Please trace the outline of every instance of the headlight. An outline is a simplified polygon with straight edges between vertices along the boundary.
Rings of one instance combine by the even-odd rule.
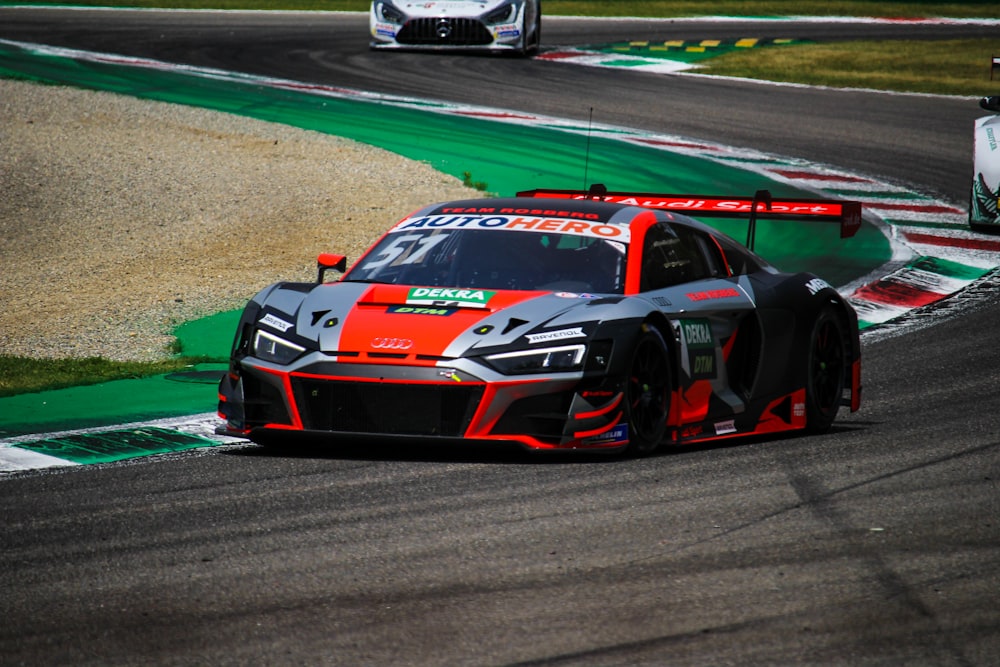
[[[517,6],[512,3],[500,7],[487,14],[483,19],[485,23],[490,24],[510,23],[516,19],[517,11]]]
[[[488,355],[484,358],[489,364],[504,374],[518,374],[556,372],[567,372],[581,369],[585,356],[586,346],[582,344],[531,350],[526,350]]]
[[[404,22],[405,18],[404,14],[399,10],[395,8],[391,3],[381,2],[376,4],[376,15],[386,21],[399,24]]]
[[[281,364],[286,364],[291,362],[303,352],[305,348],[262,330],[256,330],[253,341],[253,356],[265,361]]]

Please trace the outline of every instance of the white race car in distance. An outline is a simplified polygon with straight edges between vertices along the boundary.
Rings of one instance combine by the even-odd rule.
[[[1000,115],[993,115],[980,118],[975,122],[974,139],[974,165],[969,212],[969,223],[973,228],[1000,225],[1000,147]],[[980,106],[984,109],[1000,114],[1000,96],[992,96],[981,99]]]
[[[372,49],[400,48],[422,50],[472,50],[494,52],[509,52],[521,55],[529,55],[538,51],[541,31],[541,17],[540,0],[373,0],[370,11],[370,45]]]

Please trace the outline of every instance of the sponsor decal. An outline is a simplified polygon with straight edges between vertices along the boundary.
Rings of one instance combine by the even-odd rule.
[[[719,299],[732,298],[739,298],[740,292],[732,288],[725,289],[709,290],[700,292],[688,293],[685,296],[692,301],[698,301]]]
[[[692,438],[698,436],[702,434],[704,429],[701,425],[691,425],[683,428],[680,435],[682,439],[688,438]]]
[[[614,396],[615,392],[608,390],[587,390],[580,392],[580,396],[586,398],[608,398]]]
[[[552,295],[561,298],[574,299],[578,298],[583,299],[588,299],[597,298],[597,295],[588,293],[557,292]]]
[[[425,305],[442,307],[463,307],[486,308],[490,299],[495,295],[495,291],[453,288],[437,288],[419,287],[409,289],[406,301],[407,304]]]
[[[460,377],[457,373],[456,369],[442,369],[438,371],[438,376],[449,379],[453,380],[455,382],[460,382],[462,381]]]
[[[989,127],[986,130],[986,134],[989,147],[991,151],[997,150],[998,144],[994,133],[993,128]]]
[[[680,320],[680,329],[682,345],[687,354],[687,371],[690,378],[695,379],[710,379],[716,377],[716,359],[715,342],[709,321],[705,319],[698,319],[694,320]]]
[[[714,340],[708,320],[700,319],[698,320],[681,320],[681,326],[684,340],[689,348],[712,348],[714,345]]]
[[[734,420],[727,420],[725,421],[714,423],[716,435],[722,435],[736,433],[737,430],[735,426]]]
[[[794,403],[793,406],[793,415],[796,417],[805,417],[806,413],[805,403]]]
[[[592,437],[585,438],[582,442],[587,445],[622,444],[628,441],[628,425],[623,423],[618,425],[610,430]]]
[[[483,325],[473,330],[473,333],[480,335],[485,335],[489,333],[494,329],[494,325]]]
[[[599,215],[594,213],[556,209],[529,208],[525,207],[520,208],[502,207],[463,207],[445,206],[440,209],[439,213],[491,214],[500,215],[525,215],[550,217],[584,219],[596,221],[601,219]]]
[[[706,379],[715,377],[715,357],[714,352],[710,353],[699,353],[691,355],[691,377],[697,379]]]
[[[564,217],[522,214],[513,213],[514,209],[499,209],[503,211],[511,211],[511,214],[483,215],[447,214],[458,209],[447,208],[441,209],[445,214],[428,215],[404,220],[391,229],[391,234],[413,229],[495,229],[509,231],[551,232],[627,242],[629,238],[629,228],[621,226],[602,224],[592,219],[574,219],[575,213],[566,211],[559,211]],[[536,209],[524,209],[531,212]]]
[[[602,200],[617,203],[655,209],[665,209],[687,211],[702,211],[741,213],[749,213],[752,209],[752,199],[692,198],[672,198],[666,197],[651,199],[646,199],[633,196],[607,195]],[[777,213],[840,217],[844,208],[842,204],[813,201],[807,202],[798,202],[774,200],[769,210],[762,202],[758,204],[758,213]]]
[[[585,335],[581,327],[551,331],[525,335],[529,343],[533,344],[573,338],[584,337]]]
[[[282,319],[272,314],[268,314],[259,320],[259,323],[264,324],[280,331],[285,332],[293,326],[293,324]]]
[[[384,350],[407,350],[412,348],[414,344],[412,340],[407,338],[383,337],[376,337],[371,340],[370,344],[372,348]]]
[[[434,247],[449,237],[448,233],[424,237],[418,234],[411,234],[393,238],[388,246],[380,248],[378,256],[365,264],[364,270],[379,268],[395,262],[406,253],[405,258],[398,262],[402,265],[420,263],[428,252]]]
[[[445,213],[485,214],[493,214],[498,213],[497,207],[481,206],[483,207],[460,207],[448,206],[442,208],[440,212]]]
[[[391,306],[387,309],[387,313],[404,314],[412,314],[438,316],[448,316],[456,312],[456,309],[414,306]]]
[[[810,295],[814,295],[824,289],[832,287],[826,281],[820,278],[814,278],[806,283],[806,287],[810,294]]]
[[[985,223],[992,224],[1000,221],[1000,184],[996,188],[996,193],[991,189],[984,174],[979,172],[973,180],[969,219],[973,224]],[[947,245],[955,245],[962,244],[962,247],[971,247],[972,240],[967,239],[960,240],[949,240]],[[939,244],[944,240],[939,237],[935,237],[932,243]],[[913,233],[905,235],[908,240],[917,236]],[[981,248],[984,244],[978,244]],[[925,237],[928,235],[919,235]]]
[[[506,38],[519,36],[521,32],[516,26],[512,25],[508,26],[500,26],[495,29],[495,38]]]

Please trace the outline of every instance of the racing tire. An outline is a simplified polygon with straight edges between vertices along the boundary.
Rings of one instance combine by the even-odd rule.
[[[537,14],[534,21],[533,29],[530,35],[525,35],[523,44],[519,54],[522,57],[530,57],[538,54],[540,50],[541,20],[541,8],[539,3]]]
[[[806,428],[810,433],[823,433],[830,428],[841,406],[846,379],[848,352],[848,342],[844,324],[833,309],[825,307],[814,322],[810,336],[807,363],[806,408],[807,423]]]
[[[629,444],[624,452],[634,455],[648,455],[658,447],[666,431],[672,393],[671,365],[668,349],[661,334],[655,328],[644,328],[633,348],[626,381],[625,398],[625,414],[629,432]]]

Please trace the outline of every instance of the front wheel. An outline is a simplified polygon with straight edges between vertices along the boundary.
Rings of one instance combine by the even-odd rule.
[[[843,324],[834,310],[825,308],[814,323],[809,344],[806,406],[807,410],[807,429],[812,432],[819,433],[827,431],[833,423],[842,402],[847,366],[847,339]]]
[[[540,50],[541,24],[541,9],[540,4],[537,7],[530,31],[528,27],[528,21],[525,21],[523,41],[519,52],[522,57],[527,57],[536,55]]]
[[[657,448],[664,436],[670,405],[672,386],[668,349],[661,334],[653,328],[648,328],[639,337],[633,349],[626,389],[626,416],[629,429],[629,444],[626,452],[633,454],[649,454]]]

